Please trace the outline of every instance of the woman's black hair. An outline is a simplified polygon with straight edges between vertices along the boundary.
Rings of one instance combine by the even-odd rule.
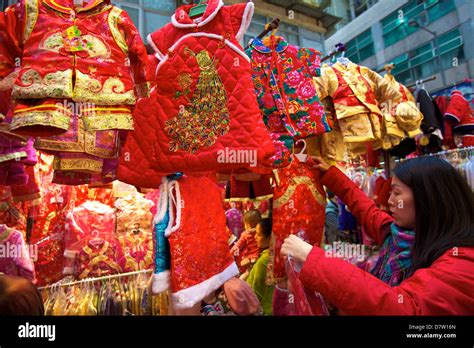
[[[394,169],[394,175],[412,190],[414,198],[416,213],[415,240],[412,263],[412,273],[418,269],[428,267],[447,250],[465,246],[474,246],[474,195],[467,182],[457,170],[446,161],[436,157],[420,157],[403,162]]]
[[[26,279],[18,277],[3,275],[5,274],[0,274],[0,315],[11,316],[13,315],[44,316],[44,307],[41,295],[35,285]]]
[[[260,225],[260,228],[263,234],[266,238],[270,238],[272,233],[272,220],[269,218],[265,218],[260,221],[258,225]]]

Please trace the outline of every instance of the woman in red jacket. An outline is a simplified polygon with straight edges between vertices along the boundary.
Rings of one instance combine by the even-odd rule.
[[[414,244],[410,254],[410,268],[400,285],[391,286],[377,277],[345,261],[326,256],[324,250],[310,245],[295,236],[286,239],[281,251],[286,256],[291,254],[293,258],[303,263],[300,279],[307,288],[321,293],[341,314],[350,315],[474,315],[474,198],[471,190],[464,179],[453,167],[443,160],[433,157],[424,157],[406,161],[395,168],[389,205],[392,216],[382,211],[336,167],[331,167],[318,157],[316,168],[322,171],[322,183],[344,201],[371,237],[380,245],[398,231],[414,230]]]

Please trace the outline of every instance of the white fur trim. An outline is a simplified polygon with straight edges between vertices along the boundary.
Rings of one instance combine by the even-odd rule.
[[[160,194],[157,205],[157,213],[154,218],[153,222],[155,225],[159,223],[164,217],[166,213],[168,206],[168,179],[165,177],[162,178],[162,183],[159,188]]]
[[[157,274],[153,274],[151,278],[150,277],[149,290],[150,288],[152,294],[155,295],[159,294],[166,290],[170,288],[170,271],[167,270]]]
[[[147,37],[147,41],[150,45],[155,51],[156,52],[155,57],[160,60],[162,60],[163,59],[165,55],[160,51],[154,42],[151,36],[151,34],[150,33]]]
[[[253,18],[255,6],[254,6],[253,2],[248,2],[245,8],[242,20],[241,26],[237,34],[236,33],[236,38],[239,42],[247,31],[248,28],[251,23],[252,18]]]
[[[184,309],[192,307],[198,303],[203,299],[223,285],[226,282],[240,273],[235,262],[234,262],[229,266],[222,272],[198,284],[186,289],[177,292],[172,294],[171,298],[176,308]]]
[[[220,41],[224,40],[224,43],[232,49],[239,54],[248,62],[250,62],[250,57],[247,56],[243,50],[225,38],[221,35],[214,34],[210,33],[191,33],[181,37],[180,39],[175,42],[169,50],[170,52],[175,50],[181,43],[184,40],[190,37],[205,37],[220,40]],[[162,59],[157,66],[155,73],[157,75],[159,70],[164,63],[169,59],[169,55],[165,55]]]
[[[171,21],[172,25],[178,28],[190,28],[201,27],[207,24],[213,20],[217,15],[221,9],[224,5],[223,1],[221,0],[220,0],[218,5],[214,11],[214,12],[209,15],[206,19],[199,23],[184,24],[180,23],[176,20],[176,13],[171,17]]]
[[[180,188],[179,182],[175,180],[169,184],[169,194],[170,216],[170,222],[165,232],[165,237],[169,237],[172,233],[177,231],[181,224],[182,205]],[[173,187],[175,190],[176,198],[173,194]],[[172,208],[176,207],[176,211],[174,215],[174,209]]]

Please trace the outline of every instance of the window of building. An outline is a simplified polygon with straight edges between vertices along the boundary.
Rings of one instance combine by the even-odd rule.
[[[420,29],[408,25],[409,21],[414,19],[419,20],[421,25],[425,26],[433,22],[455,9],[454,0],[430,0],[418,1],[410,1],[405,5],[382,20],[383,33],[385,48],[407,37]]]
[[[371,56],[375,54],[373,39],[372,34],[370,29],[369,29],[347,43],[346,47],[347,47],[346,55],[349,59],[355,63],[358,63]]]
[[[142,39],[144,39],[151,33],[162,27],[170,22],[170,18],[176,9],[176,0],[162,0],[158,1],[154,0],[114,0],[113,3],[127,12],[142,35]]]
[[[462,36],[458,28],[456,28],[417,48],[407,53],[401,55],[395,58],[391,61],[396,65],[392,72],[399,82],[406,84],[421,79],[426,78],[438,72],[451,68],[455,60],[459,63],[465,60]]]
[[[360,16],[363,13],[378,2],[378,0],[354,0],[354,12],[356,17]]]

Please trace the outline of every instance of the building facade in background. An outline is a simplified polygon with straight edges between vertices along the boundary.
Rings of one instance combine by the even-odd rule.
[[[284,36],[291,44],[314,48],[323,52],[325,35],[339,19],[326,13],[321,9],[317,0],[302,0],[296,1],[282,0],[255,0],[255,14],[248,31],[243,40],[242,44],[247,45],[250,39],[254,38],[264,30],[266,24],[270,22],[275,18],[280,18],[282,22],[277,34]],[[170,22],[170,18],[178,6],[193,2],[184,0],[112,0],[115,5],[127,11],[142,35],[143,39],[149,34]],[[241,0],[223,0],[227,5],[244,2]]]
[[[290,43],[323,51],[325,35],[340,19],[332,15],[325,13],[320,5],[321,0],[254,0],[255,6],[255,14],[247,34],[244,38],[242,44],[247,45],[250,39],[254,38],[264,30],[266,24],[277,18],[281,18],[281,25],[277,34],[284,36]],[[169,23],[172,15],[180,5],[199,2],[191,0],[111,0],[114,5],[121,8],[127,12],[139,30],[144,40],[146,40],[147,35]],[[17,0],[0,0],[1,10],[19,1]],[[245,0],[223,0],[226,5],[245,2]]]
[[[249,41],[263,31],[266,24],[277,18],[282,19],[278,34],[283,36],[292,44],[316,49],[326,53],[334,49],[337,42],[345,43],[348,50],[344,55],[356,63],[376,70],[391,62],[396,65],[393,73],[399,82],[407,84],[436,75],[436,80],[426,83],[426,88],[433,92],[444,90],[464,82],[471,77],[474,70],[474,24],[472,20],[474,16],[474,0],[265,0],[255,0],[255,14],[248,31],[243,40],[242,45],[247,45]],[[127,11],[145,40],[147,35],[170,22],[170,18],[178,6],[193,2],[193,0],[111,0],[115,5]],[[16,0],[0,0],[3,8],[18,1]],[[245,0],[224,0],[225,4],[240,3]]]
[[[339,42],[345,43],[348,49],[345,55],[354,62],[376,70],[390,63],[395,63],[395,68],[392,72],[399,82],[407,84],[436,75],[436,80],[428,82],[424,86],[430,91],[446,95],[453,86],[468,86],[472,94],[472,83],[468,81],[474,71],[474,42],[472,38],[474,33],[474,0],[403,0],[355,1],[333,0],[333,6],[338,2],[347,4],[346,13],[354,14],[355,10],[349,3],[366,3],[365,11],[353,17],[343,17],[337,30],[325,42],[327,50]]]

